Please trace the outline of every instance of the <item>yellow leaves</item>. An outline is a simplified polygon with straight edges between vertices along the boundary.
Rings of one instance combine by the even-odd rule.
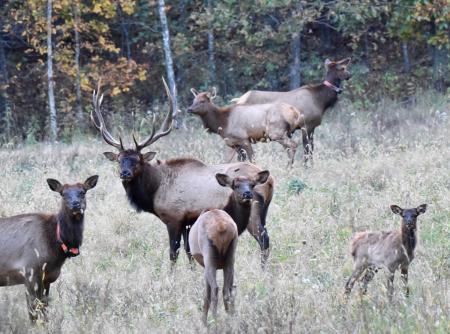
[[[119,2],[121,7],[123,11],[124,12],[129,15],[133,14],[135,9],[135,2],[133,1],[126,0],[122,0],[120,1]]]
[[[141,69],[138,73],[138,80],[143,81],[145,81],[147,78],[147,71],[145,69]]]
[[[115,87],[112,89],[111,96],[115,96],[121,93],[121,89],[119,87]]]

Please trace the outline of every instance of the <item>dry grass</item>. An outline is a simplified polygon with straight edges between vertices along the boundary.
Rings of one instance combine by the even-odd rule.
[[[246,233],[239,239],[236,270],[237,294],[237,315],[227,318],[220,304],[218,323],[211,323],[210,328],[221,332],[280,333],[290,332],[325,333],[343,332],[446,333],[450,331],[450,172],[450,127],[447,101],[431,96],[412,110],[402,110],[388,104],[370,112],[356,112],[343,100],[316,132],[315,168],[305,170],[300,164],[301,152],[293,170],[286,169],[287,157],[277,144],[257,144],[257,163],[271,171],[276,180],[276,193],[269,212],[268,228],[271,239],[270,263],[265,271],[260,269],[257,243]],[[99,184],[88,196],[85,238],[80,257],[66,261],[60,279],[52,286],[49,324],[31,327],[27,317],[23,286],[0,288],[0,332],[128,333],[153,332],[207,332],[201,323],[201,308],[204,282],[201,267],[191,270],[183,252],[174,271],[170,271],[167,233],[163,224],[153,215],[135,213],[127,202],[114,165],[99,154],[107,147],[98,140],[81,140],[71,145],[37,145],[15,150],[1,149],[0,215],[5,216],[27,212],[55,210],[58,206],[58,197],[48,189],[45,179],[53,176],[64,182],[79,181],[96,172],[100,175]],[[380,272],[369,287],[369,296],[361,297],[356,286],[348,302],[343,299],[343,287],[353,267],[347,249],[352,232],[369,229],[391,229],[399,227],[399,219],[389,211],[392,202],[406,207],[428,202],[429,210],[419,220],[419,243],[410,272],[411,297],[407,300],[402,296],[397,276],[394,303],[388,304],[384,284],[386,276]],[[173,133],[154,146],[160,159],[190,154],[209,163],[221,163],[223,146],[218,138],[198,130]]]

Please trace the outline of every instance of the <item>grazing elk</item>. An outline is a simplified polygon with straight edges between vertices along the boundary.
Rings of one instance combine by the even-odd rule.
[[[52,179],[47,180],[50,189],[62,195],[62,204],[58,214],[31,213],[0,219],[0,286],[6,286],[24,284],[27,289],[27,302],[30,319],[36,321],[41,313],[46,321],[45,307],[47,308],[50,285],[59,277],[62,266],[67,258],[79,255],[79,249],[82,243],[84,224],[84,212],[86,208],[86,192],[96,186],[98,176],[90,176],[84,183],[62,185],[59,181]]]
[[[189,242],[192,254],[199,264],[205,268],[205,279],[206,287],[203,310],[203,322],[207,324],[207,317],[211,302],[213,315],[215,318],[217,314],[218,294],[218,286],[216,278],[216,270],[223,269],[224,280],[223,287],[223,299],[226,312],[234,313],[234,293],[233,288],[235,255],[238,238],[238,231],[235,223],[228,213],[222,210],[215,209],[202,213],[192,227],[189,236]]]
[[[218,107],[212,101],[216,95],[215,93],[205,92],[198,93],[193,87],[191,91],[194,96],[194,101],[187,111],[200,117],[204,126],[208,131],[219,134],[225,141],[226,145],[231,148],[229,162],[233,158],[234,152],[238,152],[238,157],[240,161],[245,160],[242,150],[246,152],[247,159],[253,161],[253,152],[251,144],[256,142],[269,140],[278,142],[286,149],[290,160],[290,165],[293,164],[297,147],[297,143],[291,138],[293,132],[304,125],[302,113],[296,107],[282,102],[278,102],[250,105],[233,105],[226,107]]]
[[[104,155],[110,160],[118,163],[120,168],[120,177],[129,201],[137,210],[151,213],[157,216],[166,226],[168,231],[170,244],[170,258],[173,264],[177,258],[182,236],[186,251],[190,259],[188,237],[189,227],[205,209],[224,209],[229,202],[231,189],[220,186],[215,179],[215,173],[226,173],[234,177],[238,176],[255,179],[261,169],[254,165],[247,163],[241,163],[214,165],[208,166],[196,159],[190,158],[178,158],[150,163],[156,154],[155,152],[142,153],[143,149],[170,133],[172,120],[172,110],[171,97],[167,87],[164,82],[169,101],[169,110],[159,132],[155,134],[155,128],[153,122],[153,130],[148,138],[139,143],[134,138],[136,149],[125,149],[120,138],[116,141],[106,128],[100,109],[102,98],[98,99],[98,94],[93,92],[94,107],[91,118],[94,125],[101,133],[104,140],[110,145],[118,149],[119,153],[105,152]],[[247,221],[242,221],[242,231],[247,228],[260,245],[262,252],[262,263],[267,259],[269,251],[269,238],[265,225],[268,208],[273,194],[273,178],[269,177],[266,183],[254,187],[254,200],[259,202],[257,215],[252,213]],[[229,211],[232,218],[238,221],[242,213]]]
[[[287,92],[265,91],[250,90],[240,97],[232,100],[238,104],[249,105],[277,102],[283,102],[293,106],[302,112],[304,119],[304,124],[301,125],[302,129],[302,136],[304,151],[304,161],[306,165],[309,159],[311,160],[314,147],[314,129],[321,124],[324,113],[328,108],[333,106],[337,102],[338,94],[342,93],[341,85],[341,81],[350,79],[351,75],[348,70],[350,58],[339,61],[331,61],[327,59],[325,62],[326,72],[325,80],[321,84],[311,85],[306,85],[296,89]]]
[[[379,268],[387,269],[388,273],[388,279],[387,283],[389,300],[392,298],[393,290],[393,284],[395,271],[400,268],[401,272],[401,277],[405,287],[406,297],[410,293],[407,285],[408,275],[408,267],[414,257],[414,250],[417,242],[416,235],[416,227],[417,217],[425,212],[427,208],[427,204],[422,204],[416,208],[408,209],[403,209],[396,205],[391,205],[391,210],[402,217],[401,229],[392,231],[364,232],[356,233],[351,242],[351,252],[355,263],[353,272],[345,287],[346,294],[349,294],[355,283],[361,276],[364,272],[362,292],[367,293],[367,285],[373,278]]]

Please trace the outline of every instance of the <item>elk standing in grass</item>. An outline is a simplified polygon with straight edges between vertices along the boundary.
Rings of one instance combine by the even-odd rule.
[[[205,279],[206,287],[203,310],[203,320],[206,325],[207,320],[207,316],[211,303],[213,316],[216,317],[217,313],[218,295],[218,285],[216,279],[216,270],[223,269],[224,280],[223,287],[223,299],[226,312],[234,312],[234,294],[233,287],[235,254],[238,237],[237,226],[229,214],[222,210],[214,209],[213,210],[202,213],[192,227],[189,237],[189,242],[192,254],[199,264],[205,268]]]
[[[253,159],[253,152],[251,144],[256,142],[269,140],[278,142],[286,149],[288,154],[290,165],[293,164],[297,147],[297,143],[291,138],[293,133],[296,129],[304,126],[304,119],[302,113],[294,106],[281,102],[251,105],[233,105],[226,107],[218,107],[212,101],[215,97],[216,93],[204,92],[198,93],[193,87],[191,90],[194,96],[194,101],[187,111],[200,117],[205,127],[209,131],[220,135],[231,149],[229,162],[237,151],[240,162],[245,159],[242,150],[246,152],[247,157],[251,162]]]
[[[405,287],[406,297],[410,293],[407,285],[408,277],[408,267],[414,257],[414,250],[417,242],[416,235],[416,227],[417,217],[421,214],[425,213],[427,206],[425,203],[416,208],[408,209],[403,209],[396,205],[391,205],[391,210],[402,217],[401,227],[399,230],[374,232],[361,232],[356,234],[353,238],[351,244],[351,252],[355,263],[353,272],[345,287],[345,292],[349,294],[355,283],[361,276],[364,272],[362,292],[367,293],[367,285],[373,279],[374,275],[379,268],[385,268],[388,272],[388,278],[387,285],[389,298],[392,299],[393,289],[393,284],[395,271],[400,268],[402,281]]]
[[[347,69],[350,62],[350,58],[339,61],[331,61],[327,59],[325,62],[326,72],[325,80],[321,84],[311,85],[306,85],[296,89],[287,92],[265,91],[250,90],[240,97],[232,100],[238,104],[249,105],[279,102],[283,102],[293,106],[302,112],[304,119],[304,124],[297,128],[302,128],[302,135],[304,150],[304,160],[306,164],[311,157],[311,160],[314,147],[314,131],[316,127],[320,125],[325,111],[337,102],[338,94],[343,91],[340,87],[343,80],[348,80],[351,76]]]
[[[156,154],[155,152],[142,153],[143,149],[152,144],[162,137],[168,135],[171,130],[172,116],[172,103],[168,103],[170,107],[160,131],[155,135],[154,126],[151,135],[140,143],[135,140],[136,149],[124,149],[121,139],[115,140],[106,127],[100,110],[101,100],[94,91],[94,112],[90,115],[94,125],[100,132],[107,143],[118,149],[119,153],[105,152],[105,156],[110,160],[118,163],[120,167],[120,177],[130,203],[139,211],[149,212],[157,216],[167,227],[170,245],[170,258],[172,262],[176,261],[181,240],[183,236],[185,249],[189,257],[189,247],[188,238],[189,228],[205,209],[224,209],[229,203],[231,189],[220,186],[215,179],[215,173],[227,173],[228,175],[245,177],[254,180],[262,170],[254,165],[247,163],[224,164],[208,166],[196,159],[190,158],[180,158],[150,163]],[[236,222],[240,221],[240,230],[248,229],[259,243],[262,251],[262,262],[267,259],[269,251],[269,238],[265,226],[267,211],[273,195],[273,180],[270,176],[266,183],[254,186],[253,196],[258,203],[258,215],[253,214],[246,220],[242,218],[242,212],[228,212]],[[170,101],[171,97],[166,85],[166,92]]]
[[[50,285],[59,277],[61,268],[67,258],[77,256],[82,243],[84,224],[84,212],[86,208],[85,193],[96,186],[98,176],[92,176],[84,182],[71,185],[62,185],[59,181],[52,179],[47,180],[48,184],[53,191],[60,193],[62,200],[61,208],[57,214],[42,214],[38,213],[26,214],[0,219],[0,286],[24,284],[27,289],[27,301],[30,318],[36,320],[41,312],[46,320],[45,308],[48,304]]]

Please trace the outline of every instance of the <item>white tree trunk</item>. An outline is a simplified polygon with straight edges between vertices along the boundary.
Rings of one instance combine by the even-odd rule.
[[[51,141],[56,141],[57,135],[57,127],[56,110],[54,94],[54,83],[53,72],[52,35],[52,0],[48,0],[47,5],[47,65],[48,87],[48,95],[50,114],[50,133]]]
[[[173,66],[173,62],[171,53],[170,40],[170,36],[168,24],[165,9],[165,0],[158,0],[158,6],[161,25],[162,28],[163,46],[165,58],[166,70],[167,76],[169,83],[169,87],[172,97],[173,103],[174,121],[174,125],[177,129],[180,124],[177,115],[178,108],[177,105],[177,93]]]
[[[301,40],[300,33],[295,31],[292,35],[291,44],[292,55],[293,59],[292,60],[290,80],[290,89],[292,90],[299,87],[301,83],[300,66],[301,44]]]
[[[207,35],[208,39],[208,57],[209,63],[210,79],[210,83],[214,85],[216,85],[216,71],[215,58],[214,37],[214,33],[212,23],[212,16],[213,0],[208,0],[207,3],[208,26],[208,31]]]
[[[76,99],[76,118],[79,123],[77,127],[82,130],[84,129],[84,122],[81,93],[81,85],[80,62],[80,50],[81,46],[79,29],[80,25],[80,11],[78,2],[74,2],[73,9],[75,22],[74,26],[75,44],[75,61],[76,77],[75,81]]]

